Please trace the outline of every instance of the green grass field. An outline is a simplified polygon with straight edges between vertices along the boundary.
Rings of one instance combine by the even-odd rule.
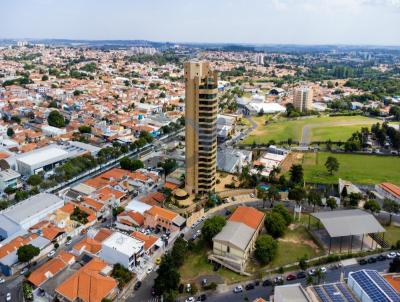
[[[317,153],[305,153],[303,159],[303,165],[306,182],[317,183],[337,183],[339,177],[359,184],[374,184],[387,181],[395,184],[400,185],[400,158],[398,157],[370,155],[348,154],[336,154],[325,152],[321,152]],[[337,158],[340,164],[339,171],[330,176],[324,165],[328,156],[332,156]]]
[[[350,137],[352,133],[364,127],[369,127],[373,124],[380,121],[379,120],[361,116],[352,116],[330,117],[326,116],[320,117],[316,117],[293,120],[282,119],[265,125],[265,121],[270,116],[264,116],[260,117],[253,117],[253,120],[259,125],[243,142],[243,144],[251,144],[255,141],[257,143],[266,143],[271,140],[278,142],[285,141],[289,138],[296,141],[301,141],[303,126],[310,125],[310,141],[325,141],[329,139],[336,141],[340,140],[345,141]],[[340,123],[357,123],[357,125],[340,125]]]
[[[385,240],[390,243],[388,244],[394,245],[396,244],[399,239],[400,241],[400,227],[392,225],[390,226],[386,226],[385,229],[386,229],[385,236]]]

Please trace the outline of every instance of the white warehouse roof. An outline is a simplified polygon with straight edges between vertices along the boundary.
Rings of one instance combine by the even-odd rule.
[[[50,161],[57,158],[65,156],[69,153],[68,152],[62,148],[61,148],[56,145],[50,145],[50,146],[28,152],[20,156],[17,157],[19,161],[31,166],[36,165],[44,161]]]
[[[102,243],[102,245],[116,250],[123,254],[130,255],[136,254],[141,250],[144,245],[143,241],[136,239],[126,235],[119,232],[115,232],[105,240]]]

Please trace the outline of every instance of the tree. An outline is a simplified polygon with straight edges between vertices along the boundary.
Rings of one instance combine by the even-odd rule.
[[[30,244],[26,245],[24,245],[18,248],[17,253],[19,263],[20,262],[27,263],[25,262],[30,262],[32,259],[40,254],[40,249]]]
[[[43,75],[42,77],[42,81],[46,81],[50,78],[46,75]]]
[[[254,254],[257,259],[263,264],[268,264],[275,256],[277,252],[277,248],[278,246],[276,240],[275,240],[269,235],[261,235],[256,241]]]
[[[48,108],[58,108],[58,106],[57,101],[53,100],[49,103]]]
[[[337,159],[337,158],[330,156],[326,159],[325,166],[330,174],[333,175],[333,172],[337,172],[339,169],[339,163]]]
[[[15,133],[13,129],[12,128],[8,128],[7,131],[7,136],[11,138],[12,137],[16,134]]]
[[[205,221],[203,226],[202,229],[202,235],[205,241],[209,243],[210,244],[212,244],[212,240],[214,236],[218,234],[226,224],[226,220],[224,217],[220,216],[215,216],[211,218],[210,218]]]
[[[135,159],[132,160],[128,157],[123,157],[120,161],[121,168],[126,170],[133,171],[143,168],[144,166],[143,162],[141,160]]]
[[[294,184],[303,186],[304,180],[304,176],[303,169],[302,165],[298,164],[293,164],[290,169],[290,181]]]
[[[332,210],[336,208],[337,208],[337,203],[335,198],[333,197],[329,197],[326,202],[326,205]]]
[[[179,267],[184,263],[188,250],[188,243],[182,237],[178,236],[171,251],[171,255],[174,261],[174,265],[177,267]]]
[[[160,296],[172,290],[177,290],[180,282],[180,275],[177,269],[174,264],[174,258],[168,253],[163,256],[158,270],[157,271],[158,276],[155,280],[154,284],[154,288],[157,295]]]
[[[299,205],[306,196],[306,191],[301,187],[296,187],[291,189],[290,189],[288,194],[288,198],[291,200],[292,200],[296,201],[297,205],[298,203]]]
[[[392,216],[393,214],[397,214],[400,212],[400,208],[399,204],[394,201],[390,199],[385,199],[383,203],[383,210],[384,210],[389,213],[389,225],[391,225],[392,220]]]
[[[87,125],[83,125],[78,128],[79,132],[83,134],[84,133],[91,133],[92,129],[91,130],[91,126]]]
[[[381,208],[378,202],[374,200],[369,200],[364,203],[364,209],[369,211],[373,214],[374,213],[379,213],[381,209]]]
[[[288,226],[292,223],[293,219],[291,214],[289,213],[288,209],[281,204],[278,204],[274,206],[272,210],[273,213],[277,213],[280,214],[285,221],[286,225]]]
[[[268,233],[269,234],[274,238],[279,238],[279,237],[283,236],[284,233],[286,229],[286,224],[284,219],[280,214],[276,212],[272,212],[272,213],[266,215],[264,222],[265,227]]]
[[[52,110],[54,111],[51,111],[47,119],[49,125],[55,127],[60,128],[65,127],[66,124],[64,116],[58,111],[56,110]]]
[[[166,176],[167,175],[174,171],[176,169],[177,165],[176,159],[170,158],[169,158],[164,161],[165,162],[160,163],[160,168],[161,166],[164,170]]]
[[[310,190],[307,197],[308,197],[308,203],[312,205],[313,205],[313,212],[315,212],[315,208],[316,206],[320,206],[322,205],[322,201],[321,196],[319,192],[313,189],[311,190]]]
[[[351,192],[353,193],[350,193],[348,197],[349,199],[349,206],[352,207],[358,207],[359,203],[362,198],[362,194],[361,193],[357,193]]]
[[[392,273],[399,273],[400,271],[400,257],[395,257],[389,265],[389,272]]]
[[[307,259],[307,255],[305,255],[299,259],[298,265],[300,269],[304,271],[306,270],[308,266]]]
[[[43,180],[43,178],[39,175],[36,174],[32,175],[28,178],[27,183],[32,186],[37,186],[41,184]]]
[[[271,185],[268,189],[266,193],[267,197],[270,201],[271,202],[271,206],[273,205],[275,201],[280,200],[280,195],[279,191],[277,187],[273,185]]]

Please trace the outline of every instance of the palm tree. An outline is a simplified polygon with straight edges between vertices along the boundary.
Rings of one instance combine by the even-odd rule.
[[[275,201],[280,200],[280,195],[279,191],[276,186],[271,185],[268,189],[266,193],[267,197],[270,201],[271,202],[270,207],[272,208]]]

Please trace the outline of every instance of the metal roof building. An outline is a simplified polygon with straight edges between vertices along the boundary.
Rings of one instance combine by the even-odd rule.
[[[364,234],[385,232],[385,230],[375,218],[373,215],[364,211],[357,209],[352,210],[342,210],[332,211],[313,213],[311,215],[319,220],[323,225],[328,233],[330,237],[336,237],[356,235],[360,235]]]

